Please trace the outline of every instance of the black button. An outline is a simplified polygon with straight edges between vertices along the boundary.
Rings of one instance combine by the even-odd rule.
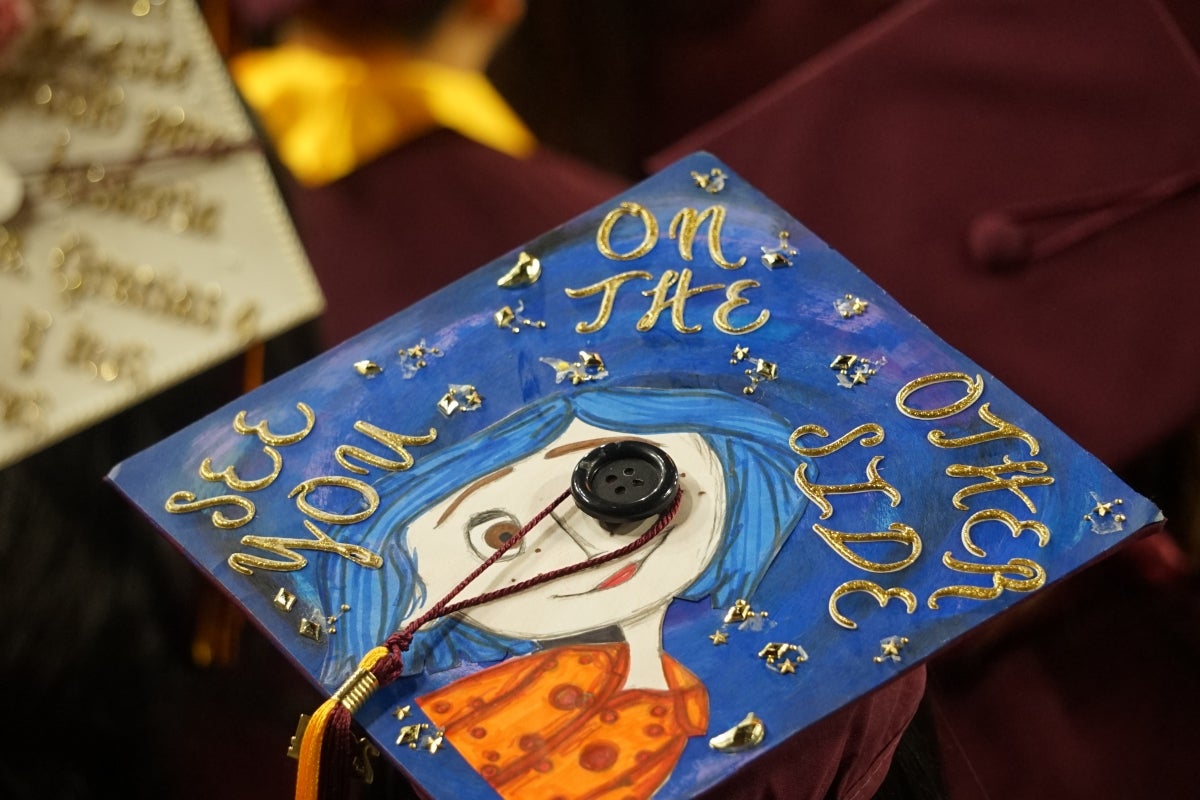
[[[678,471],[673,461],[662,449],[643,441],[618,441],[605,444],[589,452],[575,467],[571,481],[571,492],[578,507],[587,514],[604,523],[617,524],[637,521],[665,513],[671,506],[678,491]]]

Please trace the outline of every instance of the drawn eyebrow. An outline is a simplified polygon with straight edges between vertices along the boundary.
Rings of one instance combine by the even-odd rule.
[[[508,466],[484,476],[473,482],[458,494],[436,522],[434,528],[439,527],[461,504],[469,495],[486,485],[505,476],[513,471],[514,467]]]
[[[582,450],[588,450],[608,443],[622,441],[634,441],[661,447],[658,443],[643,438],[624,436],[609,437],[586,440],[559,446],[551,449],[544,454],[544,459],[550,459]]]

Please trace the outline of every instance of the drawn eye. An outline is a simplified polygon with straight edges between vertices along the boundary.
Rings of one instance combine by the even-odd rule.
[[[482,559],[486,559],[520,532],[521,524],[511,513],[498,509],[493,509],[472,515],[467,522],[466,533],[470,548]],[[502,556],[499,560],[505,561],[515,557],[523,551],[524,545],[523,541]]]

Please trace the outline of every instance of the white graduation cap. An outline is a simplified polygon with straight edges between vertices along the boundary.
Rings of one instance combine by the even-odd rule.
[[[131,4],[94,1],[43,5],[33,23],[0,64],[0,354],[0,468],[319,314],[324,302],[251,128],[195,5],[191,1],[140,0]]]

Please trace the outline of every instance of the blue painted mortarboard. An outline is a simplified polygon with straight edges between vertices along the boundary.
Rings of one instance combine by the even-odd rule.
[[[352,734],[351,714],[380,752],[432,798],[581,796],[618,790],[635,797],[690,798],[769,762],[807,729],[882,687],[896,685],[938,649],[1161,520],[1160,512],[989,373],[941,340],[855,267],[715,157],[697,152],[605,204],[547,233],[117,466],[109,477],[331,697],[296,735],[302,798],[328,795],[369,749]],[[624,465],[592,469],[587,460],[614,439],[665,452],[678,471],[679,494],[645,520],[594,519],[566,499],[576,467],[599,482],[624,480]]]

